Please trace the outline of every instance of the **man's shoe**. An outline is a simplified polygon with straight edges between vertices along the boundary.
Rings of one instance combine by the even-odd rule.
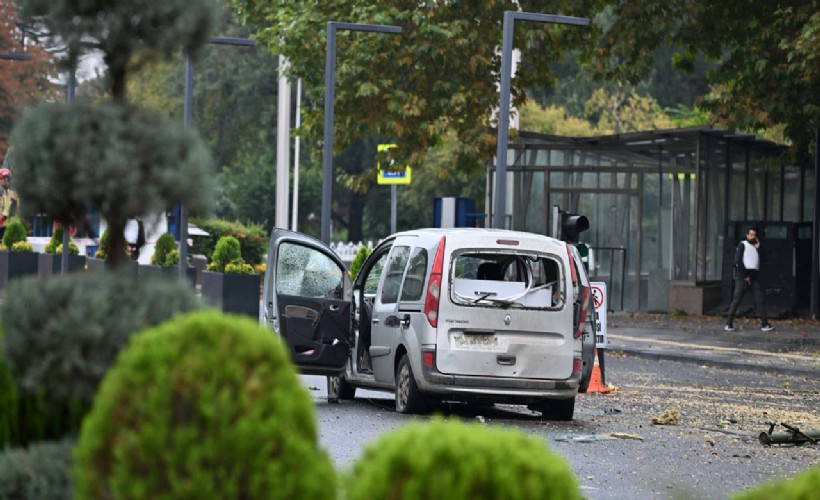
[[[734,331],[734,328],[732,324],[726,324],[724,328],[725,331],[730,332]]]
[[[761,327],[761,331],[765,332],[769,332],[775,330],[775,327],[767,323]]]

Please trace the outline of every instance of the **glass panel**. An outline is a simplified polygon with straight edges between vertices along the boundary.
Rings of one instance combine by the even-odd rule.
[[[278,294],[317,298],[340,298],[343,286],[343,270],[328,256],[316,249],[289,242],[284,242],[279,247],[276,273],[276,290]]]
[[[745,211],[745,192],[744,187],[746,186],[745,173],[745,150],[739,146],[733,145],[730,150],[731,158],[731,182],[730,205],[729,219],[733,221],[741,221],[746,220]]]
[[[768,179],[766,184],[767,194],[767,219],[777,221],[783,220],[783,216],[781,208],[781,173],[783,169],[782,165],[776,164],[770,164],[768,168]],[[768,159],[768,162],[772,162],[772,159]]]
[[[381,295],[381,303],[396,303],[399,295],[399,289],[407,262],[410,248],[405,246],[403,247],[394,247],[390,254],[390,257],[387,266],[387,275],[384,280]]]
[[[815,174],[813,169],[806,169],[804,173],[804,207],[802,219],[795,218],[783,220],[800,221],[814,221],[815,205],[815,201],[813,197],[813,193],[815,182]],[[792,167],[795,172],[795,177],[799,178],[799,173],[800,167]],[[800,211],[798,206],[795,211],[796,212]]]
[[[759,152],[752,150],[749,153],[749,178],[748,193],[747,216],[748,220],[761,220],[765,219],[763,210],[766,176],[766,168]]]
[[[800,183],[800,169],[798,166],[790,165],[785,167],[783,194],[783,220],[796,222],[801,220],[799,211],[800,207],[799,201],[801,196]],[[812,185],[809,179],[809,171],[806,171],[806,185]],[[810,191],[806,198],[807,202],[811,202],[811,194]],[[812,220],[813,216],[809,216],[806,220]]]
[[[388,253],[384,252],[378,259],[371,268],[367,271],[368,273],[364,281],[364,288],[363,292],[365,296],[373,298],[376,295],[379,281],[383,271],[385,263],[387,259]]]
[[[410,260],[410,264],[403,283],[402,288],[401,301],[415,301],[420,300],[423,294],[427,268],[428,256],[427,251],[422,248],[417,248]]]
[[[705,214],[706,227],[705,232],[705,260],[699,264],[704,268],[703,279],[708,280],[721,280],[722,268],[724,229],[725,222],[724,213],[726,162],[726,141],[712,139],[707,168],[707,188]]]

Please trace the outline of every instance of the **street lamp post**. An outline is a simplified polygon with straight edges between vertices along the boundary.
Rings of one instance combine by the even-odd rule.
[[[504,228],[504,213],[506,205],[506,178],[509,123],[510,96],[512,54],[514,23],[517,20],[555,24],[585,26],[589,25],[589,19],[583,18],[512,11],[505,11],[503,23],[502,57],[500,91],[500,105],[497,129],[496,179],[494,192],[494,199],[493,228]]]
[[[334,126],[335,82],[336,56],[336,34],[338,30],[398,34],[402,32],[402,28],[398,26],[386,25],[375,25],[351,23],[329,22],[327,26],[326,58],[325,75],[324,128],[323,163],[321,226],[321,240],[326,244],[330,243],[330,229],[332,184],[333,180],[332,173],[333,140]]]
[[[185,89],[183,119],[185,128],[190,127],[192,114],[193,70],[193,66],[189,52],[185,52]],[[179,278],[184,279],[186,275],[187,261],[187,241],[188,237],[187,218],[187,210],[183,204],[180,204],[179,226],[180,224],[179,249],[180,256],[179,263]],[[208,43],[219,45],[243,46],[250,47],[255,46],[255,41],[251,39],[227,37],[212,37],[208,39]]]

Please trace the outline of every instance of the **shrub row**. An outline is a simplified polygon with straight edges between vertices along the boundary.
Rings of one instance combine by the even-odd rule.
[[[208,219],[191,219],[194,223],[210,235],[194,238],[191,253],[205,255],[211,262],[218,241],[224,236],[233,236],[240,242],[241,254],[246,262],[252,266],[262,263],[264,254],[267,250],[267,231],[259,225],[246,226],[238,222]]]

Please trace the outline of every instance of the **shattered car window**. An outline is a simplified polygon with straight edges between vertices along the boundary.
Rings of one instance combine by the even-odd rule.
[[[562,308],[564,303],[561,267],[557,258],[534,254],[475,253],[469,252],[455,256],[452,292],[453,300],[456,304],[484,307],[519,308]]]
[[[340,298],[343,286],[343,271],[332,259],[315,249],[294,243],[284,242],[279,248],[276,272],[276,291],[280,294],[316,298]]]

